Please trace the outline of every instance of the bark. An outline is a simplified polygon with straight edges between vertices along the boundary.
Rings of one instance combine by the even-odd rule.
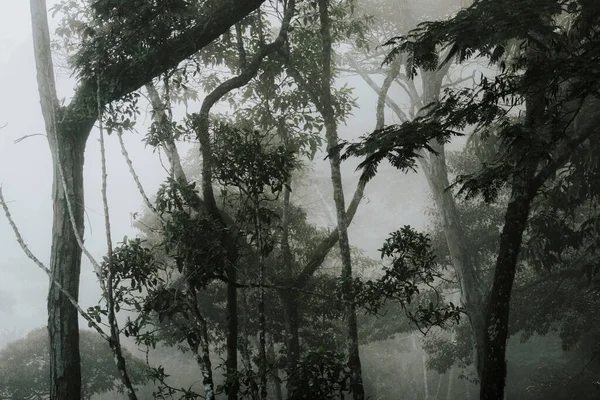
[[[191,292],[192,296],[190,300],[189,299],[192,311],[196,320],[197,328],[199,332],[198,341],[195,352],[200,367],[202,371],[203,379],[203,384],[206,400],[216,400],[216,395],[214,389],[214,384],[212,372],[212,364],[210,358],[210,351],[208,337],[208,331],[207,324],[198,307],[198,303],[196,289],[192,288],[188,288]]]
[[[148,49],[144,54],[140,54],[135,57],[123,57],[121,61],[111,64],[101,71],[102,75],[105,80],[101,83],[102,103],[107,104],[137,90],[157,76],[178,66],[181,61],[189,58],[217,39],[234,25],[259,8],[265,0],[219,0],[207,2],[203,18],[198,18],[196,24],[186,27],[186,31],[167,40],[158,46]],[[72,103],[85,118],[95,119],[95,105],[96,81],[84,78],[73,99]]]
[[[466,310],[475,344],[475,350],[474,361],[479,377],[481,376],[484,316],[483,311],[486,289],[481,281],[471,254],[468,248],[454,197],[451,191],[446,189],[450,186],[447,170],[444,145],[435,139],[428,144],[436,151],[437,155],[430,154],[426,162],[422,162],[421,165],[427,180],[437,208],[454,269],[457,275],[461,292],[462,302]],[[423,104],[428,105],[438,101],[443,78],[450,64],[448,63],[442,71],[428,72],[423,72]]]
[[[259,282],[260,286],[258,310],[259,314],[259,363],[260,389],[259,398],[262,400],[267,400],[268,388],[268,362],[267,358],[266,329],[265,298],[265,270],[264,259],[262,249],[263,245],[261,237],[261,225],[259,219],[259,210],[260,200],[258,196],[254,199],[255,205],[255,230],[257,234],[257,249],[260,253],[259,268]]]
[[[506,362],[505,358],[511,295],[515,277],[518,257],[532,202],[539,187],[535,187],[536,172],[539,162],[538,157],[532,156],[525,160],[519,160],[522,164],[512,180],[511,195],[505,215],[496,262],[493,282],[487,305],[484,334],[483,363],[481,378],[480,399],[485,400],[501,400],[504,396],[506,373]],[[530,86],[525,97],[525,123],[531,135],[530,141],[537,135],[542,136],[541,128],[545,120],[546,84],[540,61],[543,57],[533,44],[525,50],[529,62],[525,76],[535,76],[535,83]]]
[[[282,301],[286,334],[286,342],[287,354],[286,366],[288,377],[294,372],[300,360],[299,322],[298,293],[293,290],[280,290],[279,295]],[[285,279],[288,285],[293,285],[293,258],[290,247],[289,240],[289,226],[290,192],[289,188],[284,186],[283,197],[282,228],[281,242],[282,260],[285,275]],[[295,389],[295,384],[292,380],[288,379],[287,385],[288,389],[288,393],[293,393]],[[288,187],[292,183],[288,180]]]
[[[268,386],[268,363],[267,356],[266,333],[266,319],[265,312],[264,291],[264,287],[260,287],[259,316],[259,323],[260,327],[259,336],[259,357],[260,363],[259,367],[260,381],[260,400],[267,400]],[[261,285],[265,283],[262,281]]]
[[[308,262],[304,266],[302,270],[294,280],[293,285],[294,288],[299,289],[304,288],[317,269],[321,266],[330,250],[339,242],[339,232],[337,228],[330,233],[328,237],[324,239],[311,255]],[[357,186],[352,200],[346,212],[346,227],[352,222],[364,193],[366,182],[360,181]]]
[[[202,154],[202,187],[203,199],[206,204],[208,214],[212,217],[224,228],[224,232],[229,231],[233,226],[227,224],[217,206],[212,186],[213,182],[212,175],[212,154],[209,131],[209,116],[212,106],[228,93],[247,84],[257,73],[264,59],[282,47],[287,38],[287,33],[291,19],[295,11],[295,1],[291,0],[287,5],[279,34],[273,42],[261,48],[244,67],[239,75],[229,79],[222,83],[209,94],[204,100],[197,118],[195,127]],[[238,332],[237,309],[237,273],[236,268],[238,254],[237,247],[237,238],[224,234],[223,242],[227,250],[226,271],[228,281],[227,286],[227,324],[228,328],[227,339],[227,375],[232,380],[237,373],[237,338]],[[228,400],[236,400],[239,388],[239,384],[235,377],[228,393]]]
[[[283,398],[281,383],[281,380],[279,374],[279,370],[278,366],[275,366],[272,373],[274,393],[275,400],[282,400]],[[268,342],[268,357],[271,363],[277,365],[276,360],[277,356],[272,335],[269,335]]]
[[[251,370],[252,368],[252,364],[250,352],[250,342],[248,330],[248,322],[249,308],[246,294],[245,290],[241,290],[241,303],[244,311],[242,316],[241,325],[241,335],[240,346],[242,361],[245,365],[245,367]]]
[[[100,284],[103,289],[106,300],[109,328],[110,326],[110,337],[109,344],[113,353],[114,359],[129,400],[137,400],[137,396],[126,367],[126,362],[123,356],[120,340],[120,331],[116,314],[116,310],[113,286],[114,279],[113,248],[111,230],[109,207],[107,193],[107,175],[104,133],[102,123],[102,107],[100,99],[100,92],[97,96],[98,105],[97,103],[100,138],[102,179],[101,192],[104,211],[105,229],[107,248],[108,270],[108,280],[104,285],[103,276],[99,276]],[[101,267],[98,271],[101,272]]]
[[[454,197],[451,191],[446,190],[450,186],[447,170],[444,145],[435,140],[429,144],[438,154],[429,156],[428,162],[422,162],[421,165],[427,180],[437,208],[454,269],[457,275],[461,293],[461,301],[465,307],[473,336],[475,340],[475,364],[479,377],[481,372],[481,357],[483,345],[483,324],[484,320],[483,307],[486,290],[483,286],[468,248]],[[430,94],[425,87],[425,103],[435,101],[439,95],[439,87]]]
[[[63,116],[57,100],[51,54],[46,5],[44,0],[32,0],[30,4],[32,21],[34,48],[38,86],[45,125],[53,161],[53,216],[52,239],[50,262],[51,278],[48,299],[48,329],[50,344],[50,399],[62,400],[81,399],[81,379],[78,316],[77,310],[54,282],[58,283],[74,300],[78,302],[81,253],[70,218],[67,201],[67,195],[73,207],[73,212],[79,235],[83,236],[84,197],[83,192],[83,170],[85,143],[91,127],[90,123],[74,123],[61,121]],[[59,168],[59,162],[63,169],[66,192],[65,192]]]
[[[337,228],[339,236],[339,244],[343,267],[342,276],[343,285],[347,286],[352,281],[352,262],[346,222],[347,222],[346,212],[341,173],[339,150],[334,150],[338,144],[337,123],[334,110],[331,90],[332,78],[332,52],[333,46],[331,32],[331,23],[329,13],[329,0],[318,0],[319,17],[321,24],[322,50],[322,78],[320,96],[321,112],[324,120],[329,157],[331,174],[337,218]],[[354,400],[361,400],[365,399],[359,351],[356,311],[351,291],[346,288],[345,295],[347,302],[347,319],[348,335],[347,339],[348,365],[350,369],[352,395]]]
[[[570,119],[572,115],[578,115],[574,120],[567,123],[564,133],[572,137],[557,146],[556,156],[535,174],[540,160],[535,157],[525,160],[521,169],[513,178],[510,201],[507,208],[503,230],[500,237],[499,250],[496,263],[493,283],[487,306],[484,333],[483,362],[481,377],[480,398],[484,400],[502,400],[505,393],[506,365],[505,357],[511,294],[516,272],[516,265],[524,231],[526,227],[531,204],[537,192],[552,176],[555,172],[567,162],[571,154],[591,135],[599,133],[600,117],[598,100],[593,98],[575,100],[565,104],[564,120]],[[539,82],[540,86],[526,97],[526,123],[531,132],[539,132],[545,117],[545,100],[543,83]],[[539,63],[531,62],[534,76],[544,76],[534,71]]]
[[[506,374],[505,352],[508,335],[508,325],[510,298],[516,272],[517,259],[521,245],[523,233],[526,227],[533,195],[531,188],[532,171],[535,167],[535,163],[514,180],[510,201],[507,208],[504,225],[500,239],[499,253],[497,258],[493,283],[486,312],[480,396],[481,400],[499,400],[503,399]]]
[[[466,310],[473,336],[475,340],[475,365],[480,376],[482,362],[481,357],[483,345],[483,324],[484,320],[483,307],[485,289],[479,278],[466,243],[455,200],[451,192],[446,190],[449,186],[443,145],[436,142],[430,144],[434,150],[438,152],[437,156],[430,157],[428,165],[422,165],[439,214],[454,269],[457,275],[461,291],[461,301]]]
[[[454,379],[454,373],[455,367],[456,366],[452,365],[448,373],[448,381],[446,393],[446,400],[452,400],[452,396]]]
[[[297,293],[289,290],[280,291],[280,295],[284,309],[284,318],[286,329],[287,364],[288,376],[295,370],[300,360],[299,320],[299,311],[297,301]],[[288,391],[291,391],[291,383],[288,382]]]
[[[227,349],[226,370],[228,379],[232,379],[231,384],[227,393],[228,400],[237,400],[237,395],[239,388],[239,383],[237,377],[237,351],[238,323],[237,316],[238,312],[237,301],[237,285],[236,287],[237,276],[236,265],[229,261],[226,270],[228,279],[227,288],[227,297],[226,312],[227,330],[226,339]]]

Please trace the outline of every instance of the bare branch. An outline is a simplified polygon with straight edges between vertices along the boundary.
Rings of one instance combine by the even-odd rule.
[[[15,235],[16,239],[26,256],[36,264],[41,270],[45,272],[53,283],[77,310],[80,315],[98,332],[103,339],[109,341],[109,337],[102,329],[81,307],[69,292],[63,288],[59,281],[53,278],[51,271],[32,253],[23,239],[17,226],[13,219],[7,204],[4,198],[1,185],[0,186],[0,205],[2,206],[5,215]]]
[[[132,161],[126,148],[120,131],[117,131],[117,134],[121,148],[121,152],[125,159],[128,166],[129,170],[140,193],[147,207],[157,216],[162,219],[162,218],[148,197],[134,168]]]

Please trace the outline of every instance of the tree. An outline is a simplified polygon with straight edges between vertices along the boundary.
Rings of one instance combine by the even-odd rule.
[[[597,355],[598,332],[594,323],[599,305],[594,296],[594,265],[598,258],[596,250],[597,232],[587,230],[594,215],[596,169],[584,161],[589,150],[584,148],[572,156],[571,167],[580,171],[567,174],[544,187],[533,203],[529,223],[524,235],[523,250],[519,257],[510,307],[509,332],[510,344],[507,348],[507,364],[513,368],[506,391],[509,397],[515,394],[525,397],[526,388],[530,387],[528,396],[533,398],[536,394],[545,398],[569,398],[576,390],[581,398],[598,395],[592,385],[597,368],[596,363],[590,363]],[[489,204],[480,199],[460,200],[457,204],[461,222],[479,268],[484,268],[498,256],[497,227],[501,225],[509,194],[504,188],[495,203]],[[443,333],[436,334],[425,342],[431,367],[443,373],[454,363],[465,368],[471,364],[472,336],[464,329],[459,329],[452,341]],[[478,171],[485,163],[493,161],[501,147],[496,126],[488,127],[486,140],[477,135],[471,137],[463,151],[448,155],[449,169],[456,175],[464,175]],[[440,259],[450,261],[441,226],[434,224],[433,236]],[[486,285],[493,279],[493,270],[485,273],[482,278]],[[549,350],[549,343],[558,343],[556,350]]]
[[[74,64],[79,73],[80,82],[72,101],[68,106],[60,106],[56,95],[45,0],[31,0],[31,13],[38,84],[48,139],[53,158],[54,175],[52,248],[50,268],[54,278],[77,301],[81,258],[81,250],[76,241],[69,211],[71,207],[79,236],[83,237],[83,156],[86,142],[101,107],[136,90],[157,75],[173,67],[213,41],[231,26],[260,6],[264,0],[222,1],[203,5],[204,11],[181,30],[173,26],[153,38],[151,21],[157,16],[156,10],[143,14],[147,19],[141,23],[145,28],[145,46],[137,47],[138,41],[122,41],[130,47],[117,49],[121,58],[105,57],[106,53],[94,53],[96,43],[110,43],[114,46],[117,41],[104,41],[112,35],[122,35],[122,25],[129,26],[127,19],[142,15],[137,13],[116,13],[110,18],[114,5],[108,1],[96,2],[94,19],[90,25],[97,26],[110,22],[115,29],[102,29],[101,33],[88,30],[80,48],[85,49]],[[79,336],[77,312],[57,287],[51,283],[48,301],[50,347],[51,399],[72,400],[80,397]],[[91,60],[102,59],[107,63],[101,67]]]
[[[47,399],[50,395],[50,386],[49,375],[50,363],[46,328],[39,328],[28,333],[26,337],[10,343],[0,352],[0,377],[1,395],[3,399]],[[116,390],[122,391],[124,387],[118,383],[120,378],[107,343],[93,331],[83,329],[80,333],[81,344],[82,388],[82,399],[90,399],[93,395]],[[129,365],[129,369],[134,384],[139,385],[147,381],[146,369],[143,362],[133,357],[128,351],[123,351]]]
[[[402,54],[386,65],[381,65],[386,57],[385,42],[389,41],[390,36],[408,32],[426,19],[441,19],[457,8],[458,2],[438,2],[428,7],[419,2],[415,3],[408,1],[402,5],[402,14],[395,12],[399,4],[385,1],[373,1],[362,4],[360,12],[370,14],[377,23],[370,24],[366,37],[366,43],[358,42],[353,45],[353,49],[343,56],[344,63],[348,65],[349,71],[361,77],[378,96],[376,108],[377,124],[378,128],[383,128],[386,111],[392,111],[395,117],[402,122],[413,120],[428,113],[432,105],[439,101],[444,88],[455,87],[464,82],[471,81],[474,75],[463,77],[464,69],[453,68],[453,62],[449,62],[435,71],[419,69],[419,78],[410,75],[409,58]],[[454,194],[449,188],[450,180],[446,164],[445,144],[434,138],[427,144],[434,152],[419,150],[416,159],[421,171],[427,180],[436,208],[436,215],[442,223],[446,244],[450,250],[451,260],[455,274],[460,283],[461,303],[465,306],[473,337],[477,339],[474,354],[476,369],[480,372],[483,342],[482,329],[484,321],[482,307],[487,289],[483,282],[465,236],[463,225],[458,214]],[[408,106],[401,107],[401,100],[390,94],[394,88],[399,89],[409,99]],[[440,48],[436,50],[439,57],[444,57],[444,50]],[[380,85],[373,79],[378,76],[384,79]]]
[[[307,108],[306,94],[301,91],[277,93],[278,84],[274,82],[283,71],[273,61],[266,58],[270,50],[274,50],[285,42],[285,31],[271,44],[264,43],[263,22],[259,16],[255,30],[259,32],[258,39],[262,47],[258,49],[254,56],[250,57],[246,43],[256,46],[253,40],[247,40],[242,36],[245,28],[243,24],[236,27],[236,33],[239,62],[224,61],[225,65],[236,72],[233,77],[219,82],[211,87],[210,79],[206,80],[206,85],[211,91],[204,101],[200,112],[189,119],[193,128],[192,135],[197,135],[201,144],[203,171],[201,179],[202,185],[202,199],[190,200],[190,204],[198,212],[207,212],[202,204],[214,203],[214,183],[212,177],[215,173],[210,161],[215,156],[210,152],[215,149],[208,131],[210,126],[209,115],[211,106],[234,89],[250,84],[243,94],[242,103],[254,100],[263,105],[250,111],[245,110],[240,119],[248,116],[266,132],[273,129],[278,131],[281,140],[290,148],[304,154],[310,153],[305,148],[310,147],[310,152],[314,155],[318,142],[311,131],[315,128],[315,118],[302,112],[303,118],[306,122],[305,129],[311,133],[301,132],[297,137],[290,133],[298,131],[286,127],[286,122],[292,118],[295,125],[300,117],[290,110],[302,110]],[[168,120],[168,106],[162,105],[160,97],[147,86],[152,101],[156,116],[161,121],[155,130],[157,134],[151,140],[165,148],[172,165],[172,170],[177,181],[189,182],[178,163],[178,158],[172,137],[181,134],[181,130],[169,128],[174,124]],[[281,291],[285,297],[296,296],[296,291],[301,289],[319,266],[329,250],[337,241],[338,231],[331,233],[314,252],[313,256],[306,261],[306,266],[296,279],[289,278],[286,284],[298,289]],[[316,24],[311,24],[307,27],[300,22],[306,19],[298,18],[295,22],[293,39],[289,41],[307,54],[312,54],[307,50],[311,42],[301,42],[310,34],[309,38],[313,41],[317,40]],[[340,90],[337,118],[341,118],[348,113],[351,103],[348,99],[348,90]],[[224,219],[236,232],[240,229],[232,215],[213,205],[213,215]],[[360,199],[365,185],[360,184],[349,208],[348,219],[351,220]],[[295,317],[290,317],[289,322],[292,341],[297,343],[297,330],[294,326]],[[236,280],[226,277],[232,295],[237,291]],[[308,5],[303,4],[303,12],[314,19],[314,13]],[[347,9],[338,7],[336,16],[341,22]],[[294,311],[288,312],[294,308],[293,297],[285,309],[288,315],[292,315]],[[289,365],[293,365],[299,353],[292,350]],[[232,352],[230,360],[237,356],[233,342],[227,348]],[[253,78],[260,70],[262,79],[252,82]],[[233,341],[237,329],[229,329]],[[232,305],[236,303],[233,297],[227,302]],[[233,246],[229,243],[231,247],[231,256],[235,255]],[[252,254],[247,254],[244,249],[245,256],[252,259]],[[291,342],[290,348],[300,347]],[[318,70],[308,72],[318,75]],[[159,129],[163,125],[170,129]],[[288,207],[284,205],[284,216]],[[227,264],[233,266],[235,262],[231,261]],[[289,17],[286,12],[284,22]],[[249,124],[246,120],[240,124]],[[215,132],[217,139],[220,132]],[[289,270],[288,261],[285,268]],[[296,64],[303,65],[298,60]],[[273,93],[281,94],[275,97]],[[293,8],[291,2],[288,7]]]
[[[475,54],[500,64],[501,72],[492,82],[484,78],[477,90],[461,90],[447,93],[446,98],[426,117],[392,130],[386,138],[379,137],[379,152],[369,155],[366,164],[374,166],[385,157],[393,157],[393,152],[401,150],[404,144],[399,139],[403,133],[431,134],[436,130],[447,136],[468,125],[483,127],[495,122],[500,124],[503,150],[495,161],[486,166],[477,174],[459,179],[463,193],[473,196],[481,194],[488,201],[494,200],[500,187],[508,186],[510,190],[491,291],[487,301],[484,335],[481,399],[499,399],[503,397],[506,372],[505,351],[508,328],[510,299],[519,253],[533,202],[539,192],[571,158],[587,139],[595,135],[599,116],[595,111],[598,100],[595,78],[586,72],[597,53],[598,8],[594,3],[573,1],[562,2],[543,0],[525,3],[508,0],[499,2],[481,0],[449,20],[423,24],[404,38],[394,40],[397,45],[389,57],[408,53],[411,74],[415,74],[417,65],[434,70],[456,56],[460,63]],[[524,119],[516,122],[507,116],[509,109],[524,105]],[[448,56],[441,60],[435,50],[437,45],[451,45]],[[522,45],[506,59],[501,58],[514,41]],[[558,18],[565,9],[570,15],[568,26],[563,25]]]

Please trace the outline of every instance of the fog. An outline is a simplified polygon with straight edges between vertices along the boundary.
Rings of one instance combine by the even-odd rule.
[[[407,322],[395,314],[386,318],[387,308],[378,318],[364,317],[368,312],[359,311],[360,354],[366,388],[375,392],[374,399],[383,400],[389,397],[398,383],[398,399],[453,399],[476,396],[480,374],[473,364],[477,361],[487,369],[487,365],[477,358],[481,346],[476,331],[485,336],[484,328],[491,320],[485,318],[493,307],[486,308],[487,301],[496,287],[494,267],[501,264],[501,243],[508,235],[500,236],[509,209],[505,206],[519,196],[510,197],[511,180],[506,178],[498,196],[488,203],[478,200],[468,202],[446,187],[435,186],[440,173],[439,166],[424,170],[402,172],[384,161],[366,187],[363,199],[354,218],[348,228],[349,244],[379,267],[378,273],[384,273],[381,247],[391,233],[409,225],[417,232],[425,232],[433,242],[435,256],[441,255],[440,270],[415,287],[417,295],[431,287],[439,299],[461,308],[459,324],[441,322],[426,336],[414,326],[406,327]],[[53,164],[40,105],[33,46],[29,1],[2,1],[0,17],[0,158],[0,185],[11,214],[28,248],[45,266],[49,266],[52,238],[53,203],[52,198]],[[547,387],[578,378],[582,393],[590,394],[591,381],[588,375],[572,372],[587,361],[587,350],[597,345],[595,329],[573,328],[576,334],[569,332],[570,318],[582,320],[596,305],[597,299],[589,301],[589,308],[580,311],[571,293],[560,287],[564,279],[556,284],[552,274],[547,275],[537,265],[551,262],[534,250],[537,228],[542,238],[549,233],[536,225],[526,229],[528,218],[547,216],[543,207],[548,203],[531,203],[531,216],[526,216],[519,235],[525,238],[522,259],[513,261],[520,266],[512,272],[517,294],[513,294],[511,330],[505,337],[509,344],[507,389],[503,399],[518,399],[525,387],[534,387],[542,393],[551,393]],[[50,279],[24,252],[4,214],[0,219],[0,349],[38,329],[45,329],[48,323],[47,299]],[[106,137],[107,190],[111,232],[113,244],[117,245],[126,238],[152,237],[139,231],[139,216],[149,212],[130,172],[116,133]],[[312,161],[303,160],[304,167],[295,179],[291,195],[291,203],[307,212],[307,221],[318,227],[334,231],[337,225],[336,207],[329,160],[323,145]],[[92,130],[86,146],[84,171],[85,223],[84,246],[96,260],[102,260],[107,253],[104,207],[101,191],[103,181],[98,124]],[[148,99],[142,96],[139,105],[141,112],[134,130],[123,134],[126,149],[145,192],[153,201],[158,189],[170,176],[168,155],[146,144],[144,139],[152,121],[152,107]],[[349,118],[338,126],[339,140],[357,143],[375,130],[378,95],[358,74],[342,69],[334,83],[334,87],[349,86],[357,103]],[[489,160],[480,158],[474,163],[472,154],[480,156],[493,147],[494,156],[501,154],[498,148],[484,144],[486,139],[473,132],[474,124],[470,123],[459,127],[464,136],[453,136],[446,145],[437,144],[445,154],[443,178],[452,183],[461,169],[471,173],[474,165],[484,171]],[[196,362],[190,353],[180,354],[178,348],[160,344],[149,360],[155,363],[164,360],[165,365],[173,369],[176,383],[202,391],[198,370],[200,349],[196,343]],[[453,18],[459,8],[466,8],[470,1],[418,2],[385,2],[391,8],[398,7],[398,21],[405,17],[404,12],[410,8],[406,15],[407,20],[421,21],[431,18]],[[439,94],[444,102],[443,88],[457,86],[453,82],[460,81],[465,86],[481,84],[484,76],[491,78],[501,75],[490,62],[474,59],[448,71],[439,81],[445,83]],[[82,256],[79,305],[85,310],[100,303],[103,291],[89,259]],[[69,104],[77,86],[77,81],[60,51],[54,54],[58,98],[64,104]],[[341,163],[342,184],[347,206],[352,198],[362,172],[356,168],[363,159],[351,158]],[[223,333],[215,327],[209,340],[216,384],[222,381],[224,372],[215,367],[226,359]],[[387,96],[403,108],[418,104],[400,82],[406,78],[409,62],[403,59],[403,78],[397,78]],[[200,159],[196,140],[176,142],[187,172],[198,171],[198,166],[186,161]],[[280,351],[281,364],[290,363],[284,350],[290,345],[285,337],[285,329],[277,325],[284,332],[279,343],[275,333],[269,337],[272,353]],[[199,101],[174,107],[175,120],[198,110],[206,93],[199,92]],[[342,343],[335,330],[344,331],[346,318],[336,317],[329,321],[323,316],[323,327],[331,321],[331,338]],[[507,107],[503,99],[497,102],[516,120],[527,112],[524,106]],[[132,337],[123,338],[123,346],[141,359],[143,355],[142,346],[136,346]],[[385,109],[385,125],[403,124],[388,103]],[[248,326],[259,323],[256,316],[239,315],[246,336],[251,336]],[[337,247],[328,260],[338,268],[343,269],[343,249],[338,256]],[[234,112],[225,100],[213,106],[212,114]],[[535,287],[540,281],[553,288],[546,300]],[[284,300],[285,293],[275,280],[270,288]],[[569,284],[584,292],[577,280],[586,274],[582,272],[576,279],[569,275]],[[475,139],[475,153],[468,153],[466,145],[472,134]],[[92,398],[101,400],[127,398],[113,393]],[[303,347],[310,340],[301,323],[299,329]],[[251,345],[246,342],[246,348],[240,350],[240,357],[250,359]],[[408,302],[403,298],[395,311],[410,309],[410,295]],[[372,73],[375,84],[381,86],[384,82],[384,74]],[[149,385],[141,389],[140,398],[150,398],[152,391]],[[254,343],[259,358],[260,333],[256,337],[243,339]],[[544,183],[546,188],[560,186],[555,176]],[[51,34],[59,22],[58,17],[49,19]],[[213,294],[215,306],[225,305],[225,300]],[[563,260],[559,257],[558,266],[571,266],[575,261]],[[411,82],[420,88],[425,77],[418,76]],[[548,150],[555,160],[561,147],[557,146]],[[382,324],[394,333],[378,335]],[[449,159],[455,154],[462,154],[462,164]],[[245,293],[252,283],[247,281],[248,287],[239,282],[240,293]],[[581,249],[575,246],[566,252],[571,257]],[[434,155],[429,155],[421,165],[431,165]],[[581,221],[569,220],[570,226],[585,226]],[[567,371],[563,380],[555,374],[557,370]],[[477,279],[470,280],[469,263],[473,264],[473,274]],[[117,319],[124,325],[127,314],[121,313]],[[89,324],[80,316],[80,326],[83,330]],[[507,51],[516,51],[517,46],[506,44]],[[47,5],[50,9],[59,1],[49,0]],[[584,175],[590,170],[596,167],[586,164]],[[274,369],[285,375],[285,368],[281,366]],[[190,344],[189,340],[177,345],[186,348]],[[595,272],[589,274],[589,282],[594,282]],[[254,360],[255,370],[260,371],[260,363]],[[289,329],[289,317],[286,313],[285,327]],[[502,342],[502,360],[507,348]],[[557,91],[550,86],[546,91],[553,94]],[[582,195],[594,199],[595,194],[586,193]],[[330,290],[327,281],[321,290]],[[509,321],[506,313],[505,323],[508,331]],[[241,308],[247,309],[244,296]],[[493,124],[485,121],[485,130]],[[278,385],[270,382],[270,391]],[[533,301],[527,297],[526,293],[532,293]],[[302,348],[307,355],[313,350]],[[319,293],[323,298],[332,293]],[[321,318],[320,314],[315,314],[314,320]],[[319,348],[317,352],[333,350]],[[551,384],[544,386],[546,377]],[[571,344],[569,333],[575,337]],[[511,300],[509,291],[506,302]],[[517,91],[515,98],[523,94]]]
[[[5,126],[0,132],[0,181],[14,217],[26,242],[35,255],[48,265],[50,246],[52,216],[51,212],[52,160],[44,133],[44,125],[39,103],[31,38],[29,13],[27,2],[19,2],[12,13],[3,14],[0,43],[2,47],[0,85],[6,95],[0,96],[1,114],[0,122]],[[359,209],[350,230],[352,244],[360,247],[371,256],[377,256],[377,251],[387,234],[402,225],[422,226],[427,222],[424,213],[429,205],[426,182],[413,173],[405,175],[386,165],[369,185],[364,202]],[[47,275],[25,256],[7,223],[1,223],[0,238],[3,254],[0,264],[3,276],[1,287],[6,306],[1,310],[4,329],[22,335],[34,328],[46,325],[47,316],[45,299],[48,285]],[[119,241],[125,236],[133,237],[138,232],[132,226],[132,213],[143,211],[143,201],[130,175],[116,136],[112,135],[107,139],[108,189],[113,237]],[[85,178],[86,217],[85,244],[95,257],[101,258],[106,250],[101,194],[100,152],[96,128],[92,133],[86,149]],[[162,159],[142,142],[143,134],[128,134],[124,136],[127,149],[147,193],[152,195],[167,176],[164,154]],[[352,140],[371,131],[375,124],[374,107],[378,97],[358,78],[348,79],[348,84],[354,87],[360,106],[346,124],[340,127],[340,139]],[[316,156],[311,181],[319,185],[325,203],[316,192],[306,200],[311,206],[311,220],[321,225],[333,227],[331,219],[333,203],[329,181],[329,165],[323,153]],[[84,256],[82,266],[81,305],[90,306],[96,304],[102,294],[89,261]],[[343,169],[346,197],[350,199],[360,175],[355,172],[356,162],[343,163]],[[74,87],[74,82],[63,70],[57,81],[59,95],[68,99]],[[403,188],[391,197],[387,191],[390,181]],[[192,147],[183,145],[180,154],[186,154]],[[149,116],[139,118],[147,123]]]

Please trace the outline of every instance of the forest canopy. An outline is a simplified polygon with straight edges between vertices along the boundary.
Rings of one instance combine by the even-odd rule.
[[[355,399],[479,398],[483,400],[598,398],[600,365],[598,228],[600,93],[600,4],[592,0],[235,0],[57,1],[48,8],[45,0],[30,0],[37,83],[53,167],[51,252],[48,265],[31,252],[0,186],[0,204],[24,254],[49,276],[48,325],[0,350],[0,378],[6,398],[83,399],[95,395],[166,399]],[[90,137],[99,138],[103,236],[103,253],[91,252],[86,224],[84,158]],[[122,203],[111,184],[125,176],[140,198],[130,234],[117,242],[111,216]],[[92,307],[80,301],[80,276],[89,261],[101,296]],[[162,166],[160,186],[144,185],[144,168],[133,154],[153,152]],[[66,64],[75,82],[73,98],[59,102],[54,63]],[[107,172],[116,161],[106,154],[111,145],[118,146],[126,165],[116,179]],[[38,366],[33,378],[11,365]],[[407,210],[423,213],[417,227]],[[422,198],[405,199],[424,187]],[[382,220],[395,222],[386,232]],[[92,330],[79,330],[81,320]]]

